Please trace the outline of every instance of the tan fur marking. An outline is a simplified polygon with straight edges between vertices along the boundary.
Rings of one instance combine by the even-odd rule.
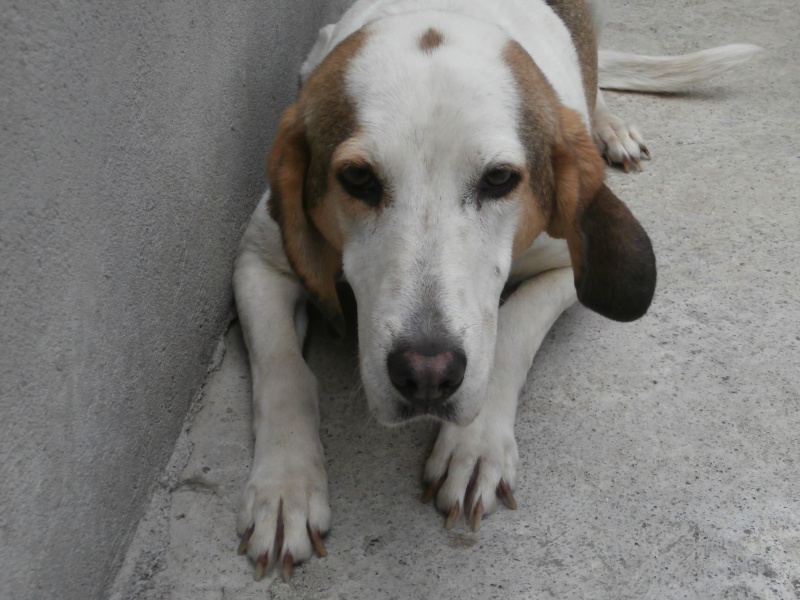
[[[430,54],[444,42],[444,37],[441,32],[431,27],[421,36],[418,42],[418,47],[424,52]]]
[[[526,250],[540,233],[546,228],[552,217],[555,191],[551,150],[554,146],[558,128],[559,115],[558,111],[559,103],[554,91],[533,60],[517,42],[511,41],[505,46],[503,58],[515,78],[520,99],[518,132],[526,151],[527,171],[520,186],[522,197],[522,212],[515,237],[513,255],[517,256]]]
[[[330,176],[331,159],[336,147],[353,135],[356,129],[354,104],[345,91],[346,71],[351,60],[364,43],[365,34],[360,30],[342,42],[317,68],[301,91],[297,104],[285,111],[268,160],[268,172],[271,189],[269,209],[272,217],[280,226],[287,257],[293,269],[319,307],[339,331],[343,332],[343,319],[335,284],[341,270],[342,235],[334,206],[327,206],[326,194],[331,187]]]
[[[528,174],[524,181],[529,192],[523,190],[522,210],[514,242],[514,257],[524,252],[543,230],[552,236],[567,239],[574,269],[579,275],[582,268],[582,241],[576,225],[583,204],[592,199],[602,185],[604,176],[604,164],[596,147],[577,112],[560,104],[553,90],[535,63],[520,45],[510,41],[504,52],[504,58],[516,80],[521,100],[519,134],[526,149]]]
[[[605,174],[605,164],[596,145],[587,131],[579,113],[572,109],[563,106],[560,108],[561,118],[562,134],[564,141],[571,150],[578,165],[581,194],[581,200],[585,201],[594,196],[603,183]]]
[[[565,238],[569,248],[578,298],[586,306],[607,317],[621,321],[631,321],[643,315],[651,302],[656,285],[656,267],[652,246],[644,230],[627,208],[604,184],[604,164],[579,115],[571,109],[561,107],[561,132],[553,154],[553,160],[556,183],[556,212],[548,231],[551,236]]]
[[[579,113],[562,105],[560,109],[561,117],[561,132],[560,139],[554,150],[554,169],[556,180],[556,211],[559,218],[552,223],[551,230],[561,238],[567,233],[561,230],[565,227],[570,228],[580,206],[592,198],[603,183],[604,177],[604,163],[595,144],[587,132]]]
[[[518,187],[520,191],[522,212],[516,229],[512,257],[520,256],[546,228],[548,224],[547,214],[539,208],[539,200],[534,193],[530,173],[526,172]]]
[[[574,272],[577,279],[582,275],[583,263],[583,241],[577,227],[583,206],[591,200],[603,184],[604,176],[604,163],[595,144],[587,132],[580,116],[576,111],[563,106],[560,108],[561,118],[561,138],[554,149],[553,162],[556,184],[556,214],[547,230],[549,235],[567,240]]]
[[[605,165],[596,146],[586,130],[580,115],[572,109],[562,106],[560,110],[561,114],[561,138],[554,152],[554,169],[556,177],[556,210],[562,223],[553,222],[552,230],[558,231],[568,223],[570,228],[581,205],[591,200],[603,183],[605,172]]]
[[[357,127],[355,119],[355,102],[346,94],[345,85],[347,68],[353,57],[363,45],[366,35],[363,30],[359,30],[336,47],[313,73],[301,91],[298,102],[304,125],[310,153],[310,161],[306,184],[306,202],[311,205],[322,201],[327,188],[329,170],[333,154],[338,146],[354,135]]]

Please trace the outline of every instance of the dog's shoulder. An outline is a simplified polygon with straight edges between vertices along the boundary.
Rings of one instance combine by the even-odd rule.
[[[597,16],[593,13],[595,4],[586,2],[582,0],[546,0],[546,3],[564,23],[569,31],[580,63],[584,89],[586,93],[588,107],[594,107],[597,87],[597,61],[598,43],[596,25]]]

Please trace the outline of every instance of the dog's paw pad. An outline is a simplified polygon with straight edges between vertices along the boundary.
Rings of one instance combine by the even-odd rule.
[[[611,114],[607,114],[596,121],[594,135],[603,155],[610,165],[620,165],[627,172],[634,170],[641,170],[641,160],[650,159],[650,153],[642,136],[634,125],[627,123]]]
[[[256,581],[262,579],[266,573],[274,567],[279,569],[285,581],[291,580],[294,565],[309,558],[315,553],[323,558],[327,553],[323,539],[330,526],[330,511],[327,492],[327,480],[324,469],[320,464],[319,468],[306,470],[305,475],[290,474],[285,477],[277,477],[273,474],[262,476],[254,474],[244,490],[237,520],[237,530],[241,539],[238,549],[240,555],[246,554],[254,561]]]
[[[468,428],[446,424],[442,428],[431,456],[426,464],[425,477],[427,488],[423,496],[423,502],[435,499],[436,507],[446,515],[445,528],[450,529],[454,527],[462,513],[473,531],[477,531],[484,516],[494,511],[500,498],[512,510],[517,507],[511,491],[515,480],[518,457],[517,445],[512,432],[486,431],[477,435]]]

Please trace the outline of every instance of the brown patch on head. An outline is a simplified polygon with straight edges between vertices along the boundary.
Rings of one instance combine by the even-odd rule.
[[[339,229],[334,208],[325,200],[330,184],[330,166],[334,150],[356,132],[355,107],[345,90],[347,66],[363,45],[366,35],[363,30],[355,33],[336,47],[313,73],[301,91],[297,103],[285,111],[270,153],[267,166],[271,189],[269,205],[270,215],[280,226],[287,258],[314,301],[339,331],[343,332],[343,319],[335,284],[341,271],[342,233]]]
[[[503,58],[515,79],[520,99],[518,132],[521,141],[526,150],[526,165],[527,169],[520,186],[523,196],[523,211],[514,241],[513,255],[517,256],[526,250],[537,236],[546,228],[552,218],[555,189],[552,158],[552,151],[558,131],[559,114],[558,109],[560,105],[553,89],[538,67],[521,45],[511,40],[504,49]]]
[[[333,154],[337,147],[355,133],[357,126],[355,119],[355,103],[347,94],[345,87],[348,67],[352,59],[365,43],[366,33],[360,29],[337,46],[312,74],[300,93],[298,104],[303,119],[310,152],[310,160],[305,201],[308,208],[312,208],[316,203],[321,202],[327,189],[328,174]]]
[[[424,53],[432,53],[432,51],[444,43],[444,35],[440,32],[432,27],[427,29],[425,33],[419,38],[418,46]]]

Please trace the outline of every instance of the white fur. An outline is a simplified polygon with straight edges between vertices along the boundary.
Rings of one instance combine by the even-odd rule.
[[[517,134],[518,97],[512,76],[501,57],[506,42],[516,40],[534,58],[564,104],[580,113],[588,130],[591,110],[597,124],[595,135],[612,161],[638,160],[644,143],[635,130],[611,114],[600,94],[596,107],[587,107],[575,50],[565,26],[542,0],[360,0],[334,25],[324,27],[300,74],[303,81],[336,45],[353,32],[367,26],[367,42],[350,64],[345,85],[356,105],[357,135],[335,150],[334,161],[355,155],[366,159],[391,186],[391,207],[354,220],[340,213],[340,229],[347,232],[342,265],[358,302],[361,372],[369,405],[380,421],[392,423],[398,396],[387,375],[386,360],[394,339],[414,335],[414,314],[437,308],[441,327],[461,344],[468,358],[465,381],[450,401],[459,406],[454,422],[444,424],[426,468],[426,478],[443,481],[436,500],[442,511],[464,506],[466,488],[476,465],[480,466],[474,495],[488,514],[496,505],[495,492],[501,479],[513,487],[518,459],[513,430],[517,400],[537,348],[555,319],[576,299],[566,244],[542,234],[512,265],[511,252],[520,206],[515,197],[474,209],[467,191],[489,164],[524,165],[525,153]],[[255,560],[269,551],[271,563],[290,552],[296,562],[313,554],[306,527],[326,532],[330,522],[323,452],[318,436],[317,382],[300,353],[306,329],[306,292],[287,262],[277,225],[267,216],[268,191],[253,215],[242,242],[234,277],[236,300],[251,360],[256,444],[252,470],[238,514],[239,534],[256,525],[246,552]],[[603,54],[608,73],[600,82],[628,88],[662,78],[657,73],[681,71],[687,62],[668,63]],[[417,40],[431,26],[441,32],[447,42],[428,55],[420,53]],[[522,284],[498,311],[499,296],[506,282]],[[284,527],[284,544],[275,557],[273,548],[281,509]],[[600,20],[598,3],[590,2],[593,16]],[[733,64],[730,54],[715,63]],[[719,69],[705,65],[704,76]],[[636,78],[619,71],[631,67]]]
[[[441,311],[442,326],[466,353],[469,367],[463,383],[450,402],[457,408],[462,425],[475,418],[482,404],[494,352],[497,304],[511,265],[511,252],[518,212],[511,202],[486,203],[481,210],[464,209],[463,197],[491,164],[525,165],[525,152],[517,136],[518,100],[512,75],[498,59],[508,39],[502,30],[470,17],[433,11],[386,17],[369,25],[370,38],[352,63],[348,78],[348,93],[357,100],[358,143],[362,153],[382,169],[380,175],[392,192],[392,209],[368,221],[342,224],[351,232],[344,254],[344,272],[358,300],[362,377],[370,407],[380,421],[389,424],[400,399],[389,378],[385,362],[395,340],[413,337],[414,314]],[[418,51],[417,41],[431,25],[442,33],[447,42],[431,56]],[[425,287],[435,285],[435,298],[425,293]]]
[[[651,92],[680,92],[688,87],[707,80],[746,62],[763,49],[758,46],[747,44],[732,44],[678,56],[646,56],[607,50],[599,51],[599,87],[606,89]]]
[[[497,341],[493,370],[484,404],[477,418],[466,427],[448,423],[443,424],[433,451],[426,464],[425,479],[431,482],[445,478],[437,496],[436,505],[446,513],[455,503],[464,508],[466,490],[476,464],[480,464],[473,501],[473,507],[480,501],[485,515],[496,508],[496,490],[501,479],[513,488],[515,484],[518,455],[514,432],[517,402],[535,354],[547,332],[561,313],[576,300],[572,269],[568,267],[544,272],[525,281],[500,309],[497,330]]]
[[[389,16],[408,15],[424,30],[425,16],[430,16],[430,11],[438,11],[442,17],[436,21],[452,23],[451,17],[473,20],[485,30],[493,28],[502,32],[506,39],[517,40],[534,60],[556,90],[562,103],[580,113],[588,127],[590,107],[586,107],[576,50],[566,27],[553,11],[542,0],[359,0],[345,14],[333,29],[320,36],[301,70],[301,76],[304,81],[324,57],[339,43],[361,27]],[[484,40],[480,38],[473,38],[470,45],[477,51]]]
[[[250,525],[256,524],[247,552],[254,558],[272,551],[277,529],[279,508],[282,502],[285,537],[281,555],[291,552],[295,559],[304,560],[311,556],[312,550],[305,524],[326,533],[330,523],[327,483],[322,447],[318,435],[319,421],[316,379],[303,359],[301,349],[307,326],[304,289],[294,277],[286,277],[292,272],[283,251],[279,228],[267,215],[268,192],[261,200],[245,233],[235,265],[234,286],[239,316],[250,357],[253,392],[255,447],[250,479],[242,497],[237,523],[238,534],[243,535]]]

